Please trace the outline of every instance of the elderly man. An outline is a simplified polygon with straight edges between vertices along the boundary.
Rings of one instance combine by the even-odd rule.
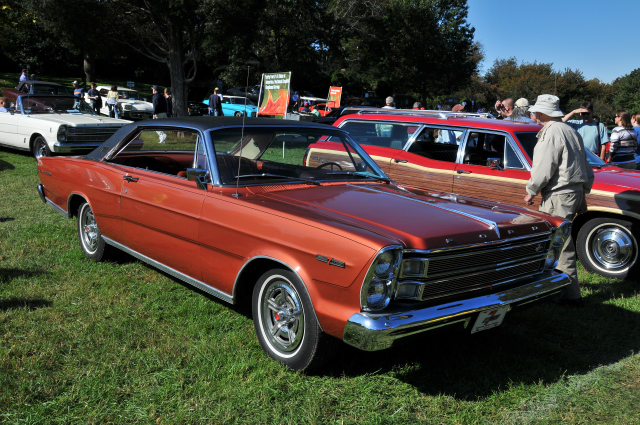
[[[386,105],[382,108],[391,109],[396,109],[396,107],[394,105],[394,99],[392,96],[388,96],[385,101]]]
[[[526,186],[527,194],[523,200],[530,206],[534,197],[540,194],[542,198],[540,211],[572,220],[578,212],[586,209],[585,194],[590,192],[593,182],[594,174],[587,160],[582,138],[573,128],[562,121],[563,114],[559,107],[559,97],[548,94],[538,96],[535,106],[530,108],[537,123],[544,126],[537,135],[538,140],[534,150],[531,177]],[[577,275],[575,246],[570,236],[562,249],[557,268],[568,274],[572,282],[565,289],[561,304],[577,306],[583,306]]]

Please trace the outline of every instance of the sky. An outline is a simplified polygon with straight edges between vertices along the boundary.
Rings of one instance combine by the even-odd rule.
[[[485,58],[479,67],[482,75],[491,68],[495,60],[515,57],[519,63],[553,63],[553,70],[562,72],[567,68],[581,71],[586,80],[596,78],[605,83],[610,83],[640,67],[640,0],[584,0],[580,1],[570,0],[468,0],[469,11],[467,21],[476,30],[473,38],[484,46]]]

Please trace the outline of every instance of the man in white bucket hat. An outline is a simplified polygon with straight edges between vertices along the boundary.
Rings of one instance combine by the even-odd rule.
[[[585,194],[590,192],[594,177],[593,171],[586,159],[586,154],[582,138],[572,127],[562,121],[563,114],[559,107],[559,98],[549,94],[539,95],[534,106],[529,109],[537,123],[544,126],[537,135],[538,140],[534,150],[531,177],[526,186],[527,194],[524,199],[526,204],[531,206],[533,198],[539,194],[543,197],[539,210],[541,211],[572,220],[579,211],[586,210]],[[568,274],[571,280],[570,285],[565,288],[561,304],[577,306],[583,306],[577,274],[575,246],[570,236],[563,248],[556,268]]]

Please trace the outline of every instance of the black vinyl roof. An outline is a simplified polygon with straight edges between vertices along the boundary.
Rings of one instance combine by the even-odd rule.
[[[125,125],[119,129],[108,139],[100,146],[90,153],[86,155],[86,159],[101,160],[109,151],[130,134],[138,132],[145,129],[164,129],[171,132],[171,128],[185,128],[197,130],[201,132],[226,127],[242,127],[244,122],[244,128],[259,127],[313,128],[328,132],[340,132],[345,133],[345,131],[325,124],[318,124],[307,121],[301,121],[254,117],[255,118],[246,118],[231,116],[227,117],[193,116],[188,117],[181,117],[150,120],[144,120]]]

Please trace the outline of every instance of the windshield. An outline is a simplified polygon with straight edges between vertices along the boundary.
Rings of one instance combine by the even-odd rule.
[[[211,134],[222,184],[234,185],[237,178],[240,185],[271,184],[280,184],[287,182],[314,184],[321,184],[328,181],[347,180],[389,180],[386,176],[359,146],[344,133],[325,129],[293,127],[289,129],[277,128],[247,128],[240,128],[213,130]]]
[[[68,113],[94,115],[94,113],[88,104],[82,99],[71,96],[57,97],[58,96],[44,97],[23,96],[21,99],[23,112],[27,114],[39,114]]]
[[[537,142],[537,132],[515,132],[515,134],[523,148],[531,159],[533,162],[533,154],[535,146]],[[608,165],[597,156],[589,150],[585,149],[587,155],[587,160],[591,166],[595,167],[599,167]]]
[[[140,96],[138,92],[136,91],[118,91],[118,95],[120,99],[140,100]]]

